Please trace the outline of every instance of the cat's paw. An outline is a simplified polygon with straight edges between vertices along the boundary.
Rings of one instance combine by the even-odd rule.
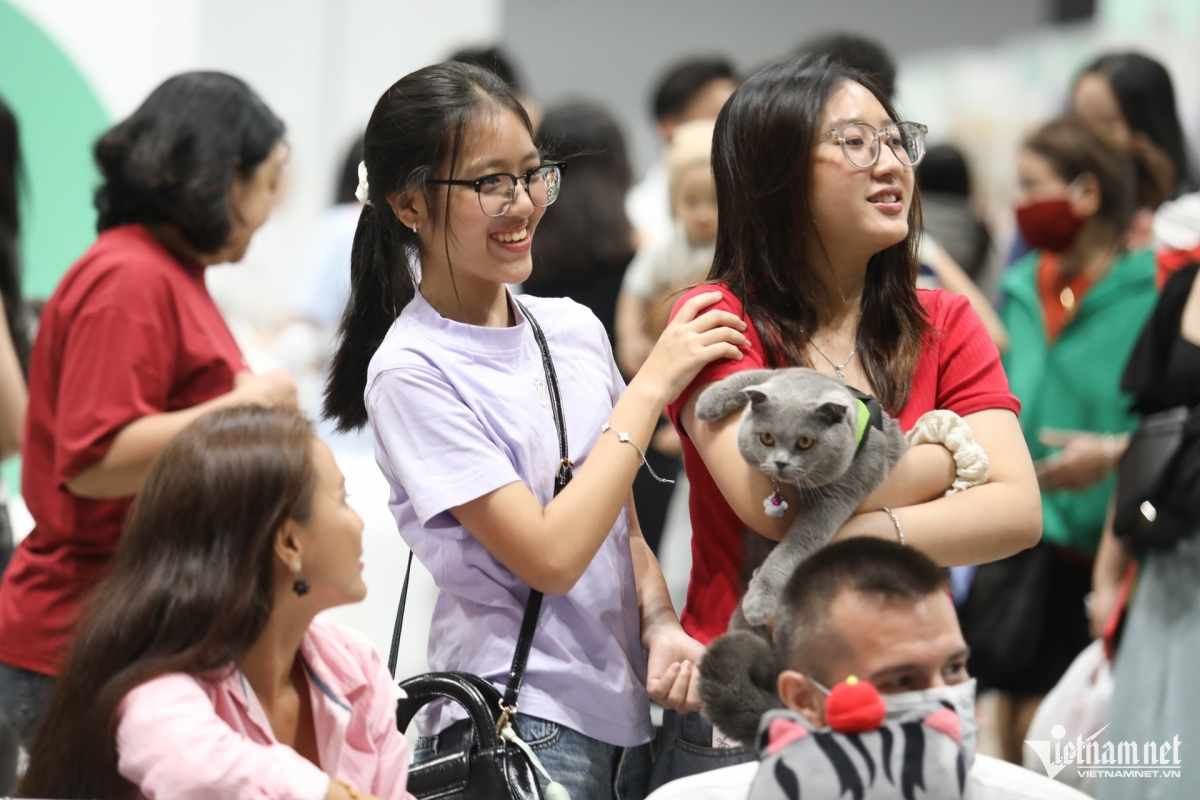
[[[753,580],[744,597],[741,604],[742,612],[747,622],[752,626],[764,626],[774,613],[777,602],[777,594],[764,586],[761,581]]]

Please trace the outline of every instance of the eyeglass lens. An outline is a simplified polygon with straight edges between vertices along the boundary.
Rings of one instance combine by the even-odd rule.
[[[485,215],[492,217],[501,216],[508,212],[516,197],[517,183],[524,180],[507,175],[493,175],[484,180],[478,192],[480,205]],[[559,167],[551,165],[541,167],[529,173],[526,188],[532,203],[538,207],[547,207],[555,201],[561,186],[561,171]]]
[[[843,149],[848,160],[856,167],[865,168],[875,164],[880,154],[880,136],[884,137],[898,159],[905,165],[916,166],[923,158],[925,146],[924,135],[915,123],[901,123],[877,134],[874,129],[864,125],[849,125],[841,131]]]

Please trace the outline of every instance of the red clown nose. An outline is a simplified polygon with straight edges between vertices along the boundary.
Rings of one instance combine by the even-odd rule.
[[[875,686],[869,682],[860,680],[855,676],[850,676],[844,681],[834,686],[830,692],[825,704],[825,722],[835,731],[846,734],[861,733],[876,729],[883,724],[886,714],[886,704]]]

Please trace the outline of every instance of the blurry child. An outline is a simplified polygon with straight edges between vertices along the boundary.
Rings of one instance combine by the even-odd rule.
[[[661,241],[650,243],[640,249],[625,274],[617,305],[618,364],[628,377],[634,375],[648,356],[666,323],[673,301],[680,291],[705,280],[712,264],[717,227],[717,200],[710,159],[714,124],[712,120],[698,120],[680,125],[675,131],[667,158],[668,180],[674,228],[672,235]]]

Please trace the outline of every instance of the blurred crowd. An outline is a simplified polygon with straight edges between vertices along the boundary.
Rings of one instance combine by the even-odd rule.
[[[320,505],[341,477],[326,450],[312,454],[316,496],[303,500],[289,469],[313,431],[298,417],[262,422],[237,407],[317,410],[325,384],[323,436],[349,436],[371,417],[362,445],[390,454],[365,362],[398,330],[425,289],[420,272],[431,268],[420,233],[438,221],[438,209],[406,208],[373,194],[372,139],[365,133],[347,147],[333,200],[319,218],[288,293],[291,318],[271,335],[289,370],[253,375],[204,286],[204,266],[238,260],[276,204],[289,150],[283,123],[237,79],[196,72],[169,81],[98,142],[100,239],[44,304],[22,298],[19,257],[21,173],[17,118],[0,102],[0,458],[23,457],[22,494],[36,528],[16,545],[5,505],[0,507],[0,791],[47,792],[72,785],[166,797],[186,778],[154,769],[166,746],[190,741],[154,711],[155,704],[246,704],[244,681],[213,682],[203,696],[160,682],[165,671],[193,674],[235,660],[260,699],[231,726],[258,742],[252,726],[297,719],[260,691],[327,669],[325,692],[387,692],[387,675],[355,679],[337,648],[370,647],[357,640],[299,638],[317,611],[358,598],[358,585],[318,565],[337,561],[297,508],[309,503],[331,527],[355,525]],[[979,682],[980,752],[1047,773],[1027,741],[1090,736],[1106,724],[1112,741],[1200,743],[1200,542],[1200,485],[1191,495],[1197,426],[1184,420],[1200,403],[1200,255],[1200,172],[1180,122],[1171,75],[1147,53],[1100,53],[1079,71],[1058,115],[1029,131],[1014,162],[1016,239],[1009,242],[990,230],[965,152],[930,130],[933,145],[916,154],[912,282],[965,299],[1000,358],[1041,494],[1040,540],[1001,558],[929,555],[950,570],[954,613],[944,620],[970,649],[964,670]],[[454,52],[448,61],[488,72],[519,102],[540,161],[511,183],[515,196],[555,205],[537,225],[531,273],[509,286],[514,297],[571,298],[598,319],[619,372],[611,386],[633,384],[697,286],[728,279],[738,254],[718,220],[739,206],[718,189],[724,110],[750,77],[717,53],[684,59],[653,78],[646,98],[661,148],[653,164],[636,177],[620,122],[602,104],[580,97],[545,104],[530,95],[509,55],[493,47]],[[672,614],[694,604],[695,560],[712,557],[692,536],[710,523],[688,493],[722,486],[718,474],[695,483],[703,445],[688,441],[685,408],[672,406],[652,420],[632,492],[636,528],[660,566]],[[833,34],[805,42],[786,58],[845,65],[884,103],[894,96],[898,66],[884,47],[852,34]],[[284,497],[260,520],[246,507],[223,522],[230,538],[151,553],[161,525],[202,533],[203,503],[238,505],[236,491],[212,476],[223,470],[263,494]],[[387,471],[398,523],[459,530],[447,516],[462,503],[403,511],[418,477]],[[189,91],[220,108],[192,150],[167,147]],[[1058,777],[1099,798],[1186,797],[1187,788],[1082,778]],[[155,606],[154,591],[190,593],[192,580],[247,583],[219,591],[228,608]],[[325,720],[319,692],[301,702],[295,749],[315,753]],[[831,554],[811,571],[893,570],[894,553]],[[916,587],[896,597],[926,599],[939,583],[932,564],[904,562],[889,580]],[[705,727],[706,743],[687,742],[682,721],[700,702],[651,694],[684,744],[713,746],[721,731]],[[109,626],[71,647],[81,607],[108,570],[119,540],[123,549],[89,619]],[[385,248],[409,283],[371,283],[360,265]],[[403,797],[406,767],[359,781],[363,793]],[[852,135],[882,139],[892,134],[851,119],[833,130],[854,167]],[[985,379],[966,345],[944,357],[966,386]],[[456,586],[455,565],[405,537],[439,582]],[[295,536],[236,541],[238,524],[251,534],[297,516]],[[308,791],[265,796],[366,796],[308,775]],[[404,240],[363,233],[384,212],[402,219]],[[70,738],[72,709],[90,690],[99,710],[80,716],[90,733]],[[678,797],[745,797],[752,774],[725,795],[695,783]],[[862,339],[853,339],[827,363],[844,380]],[[487,582],[507,555],[462,557]],[[238,780],[283,763],[263,750]],[[229,613],[229,626],[206,628],[194,615]],[[1166,536],[1154,514],[1181,517],[1178,535]],[[97,750],[69,770],[69,743]],[[416,759],[441,752],[436,736],[419,740]],[[467,271],[452,288],[470,300],[476,278]],[[380,733],[372,753],[409,751]],[[108,683],[87,679],[87,658],[101,663]],[[119,754],[121,780],[88,784],[89,777],[113,772]],[[767,197],[784,190],[765,180],[748,190]],[[442,453],[434,435],[406,445]],[[748,295],[785,292],[762,279]],[[1160,433],[1167,413],[1175,413],[1174,440]],[[682,628],[701,641],[693,607]],[[304,667],[271,670],[300,651]],[[267,651],[268,633],[293,648]],[[235,438],[250,456],[224,453]],[[373,350],[356,354],[347,344],[370,341]],[[363,381],[337,389],[351,370]],[[1096,666],[1081,679],[1080,658]],[[696,668],[680,655],[674,669]]]

